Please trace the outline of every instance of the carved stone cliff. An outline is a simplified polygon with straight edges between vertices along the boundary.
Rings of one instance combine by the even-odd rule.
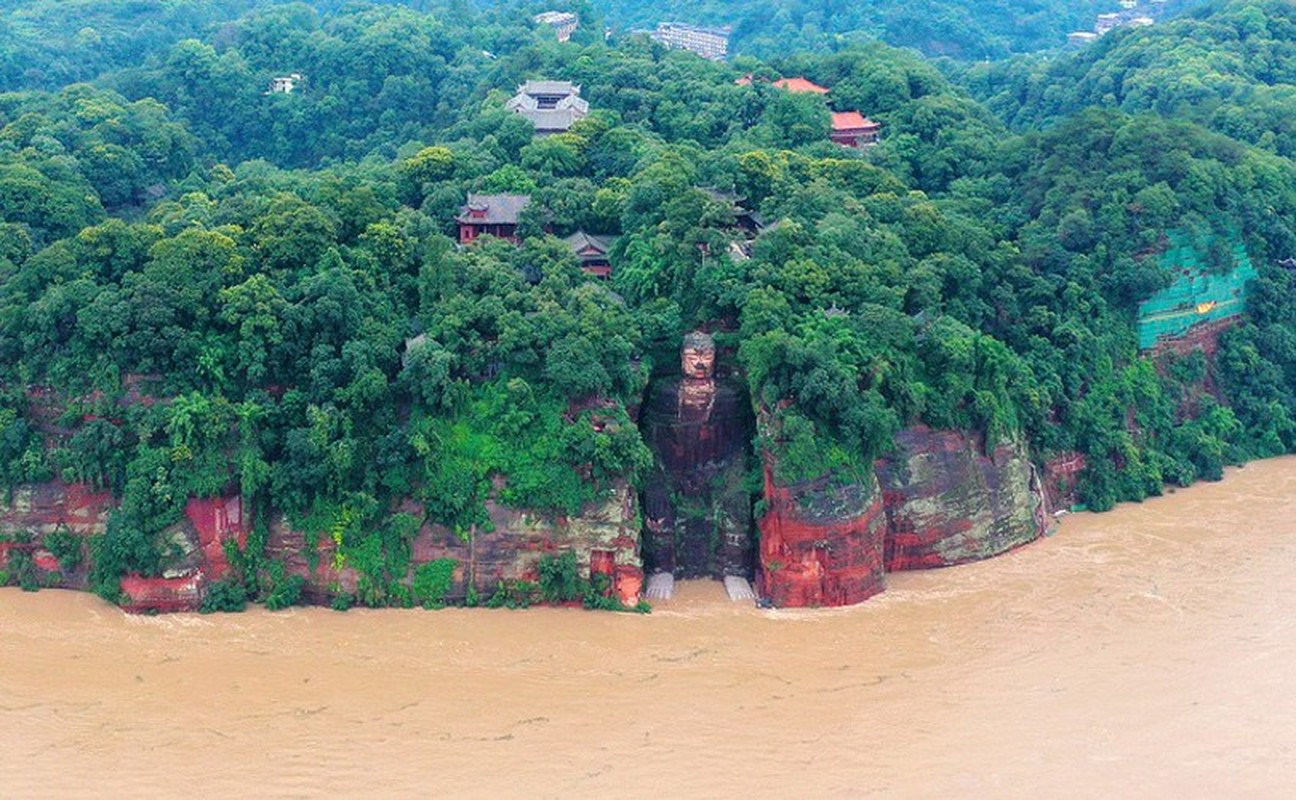
[[[750,577],[753,565],[753,543],[751,539],[751,497],[746,482],[752,423],[749,402],[740,381],[731,375],[717,374],[715,342],[707,333],[692,333],[685,337],[681,355],[681,377],[656,381],[641,412],[640,425],[656,461],[644,488],[644,562],[649,571],[667,573],[684,578]]]
[[[471,590],[486,598],[503,582],[538,579],[537,568],[542,555],[572,551],[588,576],[603,575],[609,577],[614,594],[627,605],[637,604],[644,581],[639,552],[639,520],[634,491],[621,481],[605,500],[591,504],[576,516],[542,514],[509,508],[490,500],[486,504],[491,523],[461,535],[441,524],[423,523],[412,543],[410,578],[420,565],[447,558],[457,562],[447,600],[466,600]],[[335,568],[335,544],[326,536],[319,536],[313,552],[305,532],[295,530],[281,514],[271,525],[267,553],[272,558],[284,560],[289,573],[305,579],[304,597],[310,602],[325,604],[338,593],[355,593],[361,576],[351,567]],[[422,519],[423,508],[411,500],[400,509]]]
[[[876,463],[878,478],[882,485],[888,523],[886,562],[889,571],[943,567],[991,557],[1036,539],[1044,531],[1045,517],[1041,495],[1030,460],[1019,442],[1004,442],[986,453],[980,438],[958,431],[941,431],[919,426],[901,431],[895,438],[896,450]]]
[[[1005,442],[986,453],[979,438],[960,431],[941,431],[919,426],[898,433],[895,452],[875,463],[874,472],[852,484],[834,486],[825,479],[815,484],[792,487],[778,485],[767,463],[765,487],[766,512],[758,524],[761,532],[759,586],[774,606],[832,606],[856,603],[885,589],[884,572],[947,566],[987,558],[1034,540],[1046,530],[1047,510],[1042,490],[1022,444]]]
[[[446,557],[458,562],[448,600],[464,599],[470,586],[486,597],[503,581],[535,580],[541,555],[572,550],[588,573],[607,576],[616,595],[629,606],[639,601],[643,580],[639,549],[639,521],[635,492],[620,482],[604,501],[590,505],[578,516],[550,516],[509,509],[492,502],[486,504],[494,527],[463,539],[442,525],[424,524],[413,541],[410,578],[419,565]],[[0,572],[30,560],[38,585],[48,588],[88,589],[90,537],[103,533],[116,502],[112,495],[83,485],[54,482],[16,487],[9,502],[0,503]],[[122,608],[134,612],[194,611],[200,608],[211,584],[231,574],[227,547],[247,548],[251,521],[238,494],[226,497],[189,499],[183,519],[162,534],[173,554],[162,577],[125,576],[122,581]],[[338,593],[355,593],[360,576],[350,568],[334,569],[334,542],[322,535],[313,549],[305,533],[293,529],[280,514],[271,523],[266,556],[284,561],[289,575],[300,575],[305,581],[303,599],[326,605]],[[65,570],[46,544],[46,537],[63,531],[80,539],[80,556],[75,567]],[[423,510],[411,501],[403,509],[421,517]]]
[[[885,589],[883,556],[886,521],[880,488],[871,474],[865,484],[834,485],[826,480],[787,487],[776,484],[771,466],[765,468],[765,514],[760,518],[760,569],[757,582],[758,591],[774,605],[782,607],[831,606],[859,603]]]

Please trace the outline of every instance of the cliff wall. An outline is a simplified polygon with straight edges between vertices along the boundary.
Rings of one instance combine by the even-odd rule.
[[[0,571],[9,571],[17,565],[11,562],[13,555],[21,553],[30,557],[39,585],[81,589],[88,588],[88,537],[105,532],[109,514],[116,505],[111,493],[98,491],[84,484],[56,481],[18,486],[6,497],[0,493]],[[46,547],[45,537],[64,532],[79,538],[81,556],[72,567],[64,568],[52,551]]]
[[[639,516],[634,492],[622,482],[604,502],[591,505],[576,517],[539,515],[487,503],[492,524],[463,539],[446,527],[425,523],[414,537],[409,581],[419,565],[447,557],[458,562],[448,599],[464,599],[470,585],[487,597],[504,581],[537,580],[537,564],[542,554],[574,551],[585,570],[608,577],[615,593],[628,605],[637,604],[644,580],[639,551]],[[84,485],[56,481],[17,487],[7,500],[0,497],[0,572],[21,566],[32,571],[37,586],[86,590],[89,586],[90,558],[89,537],[103,533],[116,502],[112,495]],[[239,495],[188,499],[183,519],[165,530],[163,537],[172,556],[162,577],[124,576],[122,608],[134,612],[194,611],[200,608],[211,584],[230,576],[229,547],[246,550],[252,522]],[[300,575],[305,581],[303,596],[306,601],[327,605],[337,593],[356,593],[360,576],[350,567],[335,568],[335,545],[328,536],[309,537],[278,514],[271,524],[266,556],[284,561],[289,575]],[[63,568],[46,539],[57,534],[71,534],[80,550],[73,568]],[[423,509],[413,502],[401,509],[423,518]]]
[[[29,555],[37,585],[45,588],[89,589],[90,555],[89,538],[104,532],[116,501],[110,493],[81,484],[54,481],[18,486],[0,506],[0,571],[14,568],[14,553]],[[186,505],[184,518],[162,534],[175,555],[167,572],[157,579],[131,575],[122,578],[123,609],[138,612],[158,612],[196,610],[202,604],[207,584],[226,577],[231,569],[226,551],[226,541],[245,549],[248,531],[239,495],[214,498],[191,498]],[[59,534],[75,537],[63,549],[64,563],[55,555],[53,541]]]
[[[895,438],[896,450],[876,463],[887,515],[886,566],[891,571],[948,566],[988,558],[1033,540],[1044,532],[1046,515],[1041,493],[1025,448],[1018,442],[1004,442],[986,453],[981,439],[960,431],[941,431],[919,426],[901,431]]]
[[[789,487],[776,484],[770,464],[765,467],[765,500],[768,511],[759,519],[760,541],[757,587],[760,594],[778,607],[792,607],[848,605],[860,602],[884,590],[884,542],[886,523],[881,491],[871,473],[864,484],[833,485],[828,479]]]
[[[768,464],[765,473],[766,512],[760,520],[761,543],[758,583],[763,594],[776,606],[824,606],[856,603],[885,589],[885,572],[946,566],[987,558],[1032,541],[1044,532],[1048,516],[1045,498],[1023,445],[1015,442],[1001,444],[987,453],[980,438],[958,431],[941,431],[919,426],[902,431],[896,438],[896,452],[876,462],[874,472],[857,485],[833,487],[827,484],[787,487],[776,484]]]
[[[606,574],[617,596],[629,606],[638,602],[644,579],[639,553],[639,518],[635,495],[628,485],[620,482],[606,500],[589,506],[576,516],[554,516],[507,508],[493,501],[486,504],[491,523],[461,535],[443,525],[423,523],[412,543],[410,572],[406,579],[411,581],[418,566],[442,559],[452,559],[457,563],[447,600],[464,600],[472,587],[479,596],[488,597],[504,582],[538,579],[537,566],[542,555],[572,551],[589,575]],[[280,516],[271,524],[267,556],[285,561],[289,574],[305,579],[304,598],[323,605],[340,592],[355,593],[362,577],[350,566],[335,567],[335,543],[326,536],[319,536],[313,553],[308,536]],[[423,518],[425,513],[420,505],[410,500],[399,509]]]

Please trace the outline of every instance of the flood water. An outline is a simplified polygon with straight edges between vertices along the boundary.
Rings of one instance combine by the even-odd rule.
[[[86,594],[0,590],[0,797],[136,796],[667,797],[1291,797],[1296,781],[1296,458],[1254,463],[1224,480],[1104,514],[1070,516],[1054,536],[990,562],[891,578],[889,592],[857,608],[767,612],[728,604],[718,582],[684,583],[680,597],[645,616],[548,609],[332,612],[321,608],[222,616],[129,617]]]

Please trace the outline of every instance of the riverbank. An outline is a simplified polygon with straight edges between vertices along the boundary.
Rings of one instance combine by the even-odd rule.
[[[1282,458],[1231,471],[1225,479],[1103,514],[1071,514],[1056,535],[992,560],[944,570],[894,574],[887,593],[859,607],[808,611],[763,611],[726,602],[718,583],[684,584],[678,598],[648,616],[596,614],[564,609],[403,611],[254,610],[242,615],[134,617],[80,593],[0,591],[0,636],[7,654],[0,694],[0,782],[6,796],[228,795],[525,796],[979,796],[1258,796],[1296,784],[1296,679],[1289,668],[1296,652],[1296,458]]]

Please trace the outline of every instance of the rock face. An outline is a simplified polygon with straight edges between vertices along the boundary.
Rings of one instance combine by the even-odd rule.
[[[464,599],[470,585],[481,595],[488,596],[504,581],[537,579],[537,566],[541,555],[573,550],[579,564],[586,565],[590,573],[610,576],[615,594],[627,605],[637,604],[643,584],[643,572],[639,552],[639,521],[635,492],[623,482],[604,501],[587,506],[580,515],[551,517],[507,508],[494,503],[487,503],[494,530],[476,532],[466,541],[442,525],[424,525],[414,543],[414,563],[424,563],[440,558],[453,558],[459,562],[451,599]]]
[[[479,596],[489,597],[503,582],[538,579],[537,566],[542,555],[571,551],[590,573],[607,575],[617,596],[628,605],[637,604],[644,581],[639,552],[638,516],[634,493],[626,483],[617,484],[607,499],[589,506],[578,516],[550,516],[510,509],[493,502],[486,503],[492,524],[462,536],[442,525],[424,523],[412,543],[410,579],[420,565],[446,558],[457,562],[447,600],[464,600],[473,589]],[[289,574],[305,578],[304,599],[322,605],[339,593],[356,593],[361,577],[352,567],[336,568],[334,543],[326,536],[319,536],[313,549],[306,534],[295,529],[281,516],[271,524],[267,556],[285,561]],[[408,502],[400,509],[421,518],[424,510],[416,503]]]
[[[29,484],[17,486],[8,500],[0,493],[0,534],[12,534],[27,531],[42,535],[65,529],[77,535],[89,536],[105,532],[109,512],[117,505],[110,492],[95,490],[86,484],[66,483],[58,480],[40,484]]]
[[[775,483],[771,467],[765,467],[765,492],[767,511],[760,521],[760,565],[757,587],[760,594],[779,607],[834,606],[858,603],[884,590],[884,543],[886,520],[882,494],[872,474],[865,485],[834,486],[824,481],[783,488]]]
[[[1078,502],[1077,490],[1078,478],[1087,465],[1085,454],[1075,451],[1065,451],[1044,462],[1043,469],[1043,481],[1049,509],[1055,512],[1069,508]]]
[[[125,576],[121,582],[123,598],[121,604],[123,610],[133,613],[161,613],[192,612],[201,608],[206,592],[207,581],[202,571],[175,577],[147,578],[136,575]]]
[[[1040,492],[1030,460],[1019,442],[1002,443],[986,455],[980,440],[958,431],[940,431],[915,426],[896,435],[896,451],[877,463],[877,473],[883,488],[888,526],[886,549],[887,570],[894,571],[948,566],[991,557],[1035,539],[1043,532],[1045,515]]]
[[[987,454],[980,439],[962,432],[913,427],[896,435],[897,452],[875,463],[875,471],[857,484],[833,487],[827,484],[790,487],[777,485],[767,464],[765,486],[766,512],[760,521],[761,542],[758,586],[775,606],[831,606],[855,603],[884,590],[884,572],[952,565],[994,556],[1035,539],[1044,532],[1048,509],[1032,466],[1021,443],[1003,443]]]
[[[241,550],[247,548],[249,528],[243,509],[243,503],[240,494],[215,498],[190,498],[186,505],[185,516],[196,532],[198,544],[202,553],[201,568],[208,579],[217,580],[225,578],[231,569],[226,551],[227,543],[232,542]]]
[[[20,553],[30,556],[39,585],[79,589],[88,589],[88,547],[85,540],[106,530],[108,516],[116,504],[112,495],[84,484],[51,481],[46,483],[20,485],[6,498],[0,493],[0,550],[0,570],[10,570],[11,555]],[[64,532],[80,538],[82,557],[77,565],[69,569],[63,569],[51,551],[45,547],[45,537]]]
[[[103,533],[116,502],[110,492],[97,491],[87,485],[52,482],[19,486],[13,491],[11,500],[0,505],[0,534],[12,540],[0,544],[0,570],[9,567],[11,553],[30,554],[40,586],[86,590],[89,585],[89,537]],[[185,517],[165,532],[166,539],[182,553],[165,576],[154,579],[131,574],[122,578],[123,609],[135,612],[193,611],[201,607],[208,583],[226,577],[230,568],[225,549],[228,541],[244,549],[247,544],[247,532],[240,495],[216,498],[192,498],[186,503]],[[75,567],[65,570],[46,545],[47,537],[64,532],[81,539],[81,557]]]
[[[620,482],[603,502],[589,506],[578,516],[545,516],[487,503],[493,525],[463,539],[442,525],[424,524],[413,541],[411,577],[419,565],[446,557],[458,562],[448,600],[463,600],[472,588],[486,598],[504,581],[536,580],[540,556],[571,550],[591,575],[607,575],[614,593],[627,605],[638,603],[644,582],[639,550],[639,518],[635,491]],[[116,502],[110,493],[58,482],[16,487],[10,500],[0,505],[0,572],[19,562],[33,563],[39,586],[84,589],[89,586],[89,537],[103,533]],[[211,583],[229,576],[228,546],[246,550],[251,523],[241,497],[192,498],[186,503],[185,516],[162,534],[176,554],[163,577],[124,576],[122,608],[134,612],[198,611]],[[302,595],[307,602],[326,604],[338,593],[356,593],[360,576],[350,567],[335,568],[333,540],[321,535],[313,548],[306,533],[296,530],[280,514],[270,525],[266,556],[284,561],[289,575],[299,575],[306,581]],[[62,570],[56,557],[45,546],[45,537],[63,531],[83,539],[80,562],[74,569]],[[401,509],[423,516],[419,505],[409,502]]]

